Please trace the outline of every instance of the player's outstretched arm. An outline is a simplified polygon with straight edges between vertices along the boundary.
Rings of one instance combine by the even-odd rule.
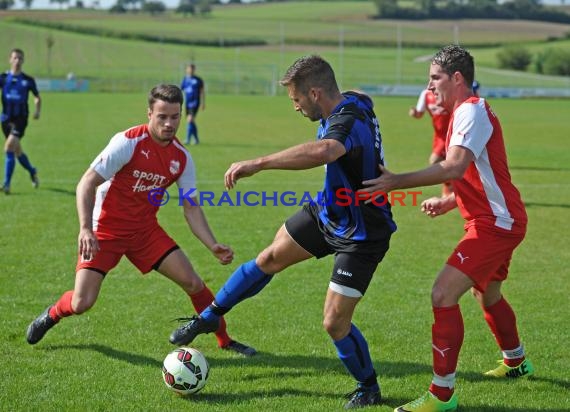
[[[96,188],[106,180],[91,168],[85,172],[77,186],[76,193],[76,203],[80,225],[78,239],[78,247],[79,253],[84,260],[90,260],[95,256],[99,249],[98,240],[93,232],[92,223],[92,217],[94,207]]]
[[[344,145],[338,141],[331,139],[324,139],[315,142],[305,143],[265,156],[250,160],[233,163],[226,172],[224,178],[225,188],[232,189],[236,184],[237,180],[250,176],[262,170],[276,169],[287,170],[301,170],[308,169],[326,164],[334,161],[346,153]]]
[[[364,188],[360,191],[369,193],[380,192],[387,193],[396,189],[403,189],[434,185],[462,178],[469,165],[475,158],[474,154],[468,149],[460,146],[452,146],[448,151],[446,159],[421,170],[407,173],[397,174],[392,173],[381,165],[379,165],[380,172],[380,176],[363,182]]]
[[[184,200],[183,210],[185,218],[192,232],[211,252],[218,260],[220,264],[226,265],[233,261],[234,252],[230,247],[217,242],[204,214],[202,209],[198,204],[198,199],[193,198],[194,206],[188,200]]]

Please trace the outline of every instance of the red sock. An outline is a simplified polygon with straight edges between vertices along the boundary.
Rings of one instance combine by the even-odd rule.
[[[434,319],[434,323],[432,326],[432,341],[433,369],[435,374],[442,377],[455,373],[459,354],[463,342],[464,332],[464,327],[459,305],[455,305],[450,307],[433,307]],[[430,392],[443,402],[449,400],[453,393],[453,387],[449,387],[439,386],[432,383],[430,387]]]
[[[509,303],[502,297],[499,301],[493,305],[488,307],[483,307],[484,315],[486,321],[495,337],[497,343],[502,351],[517,349],[520,345],[520,341],[516,325],[516,317]],[[524,356],[514,359],[504,359],[505,364],[511,367],[518,366],[524,360]]]
[[[196,293],[189,296],[195,309],[197,313],[201,313],[205,309],[214,301],[214,297],[212,293],[208,287],[204,283],[204,288],[200,291]],[[231,339],[227,333],[226,327],[226,323],[223,317],[221,317],[219,327],[215,334],[219,347],[224,347],[228,345],[231,341]]]
[[[68,317],[76,313],[73,311],[71,303],[73,295],[73,290],[65,292],[60,298],[51,308],[49,312],[49,316],[56,322],[59,322],[60,318]]]

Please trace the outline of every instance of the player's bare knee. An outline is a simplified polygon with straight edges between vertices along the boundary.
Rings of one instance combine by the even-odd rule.
[[[350,322],[346,322],[340,317],[333,315],[329,315],[325,314],[323,321],[323,327],[330,337],[334,340],[339,340],[345,337],[348,333],[350,329]]]
[[[256,263],[259,267],[264,273],[276,273],[282,270],[282,266],[278,260],[274,249],[270,246],[264,250],[258,255],[256,259]]]
[[[74,296],[71,304],[73,312],[78,315],[83,313],[87,311],[92,308],[95,302],[95,300],[88,299],[82,298],[77,298]]]
[[[444,289],[436,285],[434,285],[431,292],[431,297],[432,305],[435,307],[440,307],[445,306],[447,296]]]
[[[205,288],[205,283],[198,277],[193,277],[179,286],[183,288],[186,293],[190,295],[198,293]]]
[[[331,338],[335,339],[335,336],[338,335],[338,324],[330,317],[325,316],[323,320],[323,326],[324,330],[328,333]]]

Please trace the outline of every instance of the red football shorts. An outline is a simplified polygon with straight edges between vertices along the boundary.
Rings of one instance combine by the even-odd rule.
[[[443,136],[436,134],[433,135],[432,149],[432,153],[437,156],[441,158],[445,158],[446,154],[446,137],[444,134]]]
[[[472,280],[479,291],[484,292],[491,281],[503,281],[507,278],[509,266],[514,249],[521,243],[525,235],[524,231],[515,233],[503,229],[492,227],[470,226],[450,257],[448,258],[447,263],[464,273]]]
[[[173,239],[169,237],[163,229],[158,225],[152,229],[140,233],[136,233],[128,237],[114,238],[105,233],[94,232],[98,239],[100,249],[93,259],[89,261],[85,261],[79,255],[76,267],[76,272],[81,269],[85,268],[90,269],[106,274],[118,264],[122,256],[126,256],[143,274],[150,272],[155,264],[171,250],[178,248]]]

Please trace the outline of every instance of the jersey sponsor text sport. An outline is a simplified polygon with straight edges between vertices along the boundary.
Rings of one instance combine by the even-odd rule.
[[[158,206],[149,201],[149,194],[152,190],[160,188],[165,189],[176,182],[179,187],[186,191],[196,187],[194,163],[189,153],[176,138],[166,147],[159,146],[150,136],[147,125],[141,125],[116,134],[105,148],[91,164],[91,168],[107,180],[98,187],[93,215],[93,229],[114,238],[143,230],[157,224]]]

